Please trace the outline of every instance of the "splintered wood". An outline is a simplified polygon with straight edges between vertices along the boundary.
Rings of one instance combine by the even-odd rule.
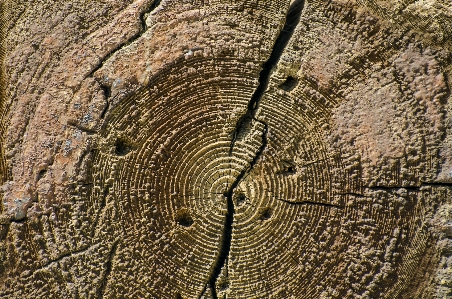
[[[0,145],[0,176],[2,180],[0,214],[0,298],[8,298],[364,298],[449,298],[452,293],[452,170],[451,97],[448,78],[452,78],[452,4],[446,0],[416,1],[359,0],[354,1],[252,0],[23,1],[9,0],[0,3]]]

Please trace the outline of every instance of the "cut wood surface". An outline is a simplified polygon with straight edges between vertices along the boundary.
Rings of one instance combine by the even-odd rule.
[[[448,78],[452,78],[452,3],[448,0],[324,0],[221,0],[33,1],[3,0],[0,4],[0,171],[2,203],[0,207],[0,298],[329,298],[452,298],[452,101]]]

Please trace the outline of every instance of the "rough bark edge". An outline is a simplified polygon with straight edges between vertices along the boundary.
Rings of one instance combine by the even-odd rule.
[[[0,186],[6,181],[6,171],[4,159],[4,137],[5,131],[4,126],[6,98],[6,75],[4,62],[6,54],[6,38],[8,26],[9,13],[9,3],[5,0],[0,2],[0,119]],[[0,217],[0,275],[4,272],[5,268],[4,263],[6,259],[6,247],[3,241],[8,233],[9,227],[9,221]],[[0,214],[3,214],[3,204],[0,204]],[[0,199],[4,198],[0,192]]]
[[[5,119],[6,92],[6,80],[5,67],[4,63],[6,52],[6,46],[5,42],[8,25],[8,12],[9,6],[7,1],[2,1],[0,4],[0,118],[1,116],[0,125],[0,185],[4,183],[6,179],[6,170],[4,160],[4,143],[5,125],[4,127]],[[0,205],[0,214],[2,211],[3,207],[4,206]]]

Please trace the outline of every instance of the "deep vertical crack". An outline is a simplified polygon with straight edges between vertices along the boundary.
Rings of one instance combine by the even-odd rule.
[[[206,284],[199,297],[200,299],[204,294],[209,286],[213,299],[218,299],[216,288],[216,282],[229,255],[232,238],[232,228],[235,209],[233,199],[234,191],[246,174],[250,172],[257,163],[263,152],[267,146],[267,141],[268,125],[263,121],[256,118],[256,112],[260,102],[268,86],[271,71],[278,62],[284,50],[293,34],[294,30],[299,22],[302,10],[304,6],[304,0],[295,0],[290,7],[286,16],[285,24],[276,40],[269,58],[264,64],[259,76],[259,84],[249,102],[245,114],[240,117],[232,134],[232,140],[230,146],[229,155],[231,155],[238,135],[242,133],[243,129],[249,126],[253,120],[264,125],[264,129],[262,133],[262,144],[251,162],[236,178],[224,195],[227,201],[227,213],[226,213],[222,236],[220,240],[220,247],[217,259],[213,266],[212,271]]]
[[[210,286],[211,292],[214,299],[218,299],[216,291],[216,282],[229,255],[232,237],[232,227],[234,214],[235,210],[233,200],[234,191],[246,174],[252,170],[257,163],[263,152],[267,146],[267,140],[268,126],[265,122],[254,119],[264,125],[264,129],[262,133],[262,144],[248,167],[241,171],[241,172],[234,181],[229,188],[224,194],[227,200],[227,211],[223,230],[223,234],[220,241],[220,247],[217,259],[214,265],[210,276],[208,282],[201,293],[200,298],[205,292],[207,287]]]
[[[268,86],[271,71],[279,61],[282,54],[294,32],[294,30],[299,23],[302,10],[304,6],[304,0],[295,0],[290,7],[286,16],[285,24],[276,40],[269,58],[264,64],[259,76],[259,84],[252,96],[248,104],[246,113],[241,116],[237,122],[234,130],[232,134],[232,140],[230,146],[229,155],[231,155],[238,136],[251,122],[255,115],[260,102]]]

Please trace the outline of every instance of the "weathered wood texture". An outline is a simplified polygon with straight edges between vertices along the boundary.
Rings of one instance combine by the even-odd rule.
[[[452,3],[447,0],[371,0],[341,1],[239,0],[35,1],[4,0],[0,4],[0,87],[2,204],[0,208],[0,298],[448,298],[452,298],[452,172],[451,97],[448,78],[452,78]]]

